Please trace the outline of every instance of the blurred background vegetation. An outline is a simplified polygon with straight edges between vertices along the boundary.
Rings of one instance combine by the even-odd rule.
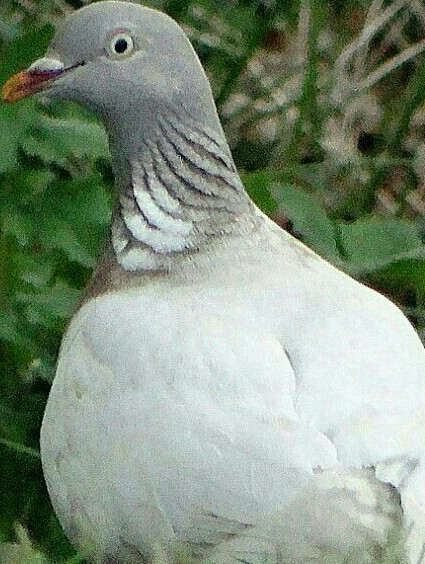
[[[151,0],[144,3],[164,10],[182,24],[193,41],[211,80],[218,107],[238,167],[254,201],[280,224],[339,267],[391,297],[402,307],[424,338],[425,332],[425,4],[420,0],[170,0]],[[94,118],[78,107],[39,98],[0,108],[0,562],[14,563],[79,562],[52,513],[43,482],[38,451],[39,426],[52,377],[61,335],[85,284],[107,230],[113,198],[112,179],[105,134]],[[84,2],[77,0],[2,0],[0,8],[0,83],[44,53],[57,21]]]

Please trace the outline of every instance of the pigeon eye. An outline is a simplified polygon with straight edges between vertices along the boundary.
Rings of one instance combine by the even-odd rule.
[[[115,35],[112,39],[110,43],[110,51],[112,55],[119,58],[127,56],[131,54],[134,48],[134,43],[132,38],[129,34],[125,33],[120,33]]]

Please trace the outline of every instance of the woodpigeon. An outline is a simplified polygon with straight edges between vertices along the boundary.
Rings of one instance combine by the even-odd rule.
[[[108,132],[116,187],[116,203],[108,247],[65,334],[41,432],[41,450],[44,473],[54,508],[70,540],[93,562],[147,563],[157,551],[170,556],[181,546],[209,564],[343,562],[352,554],[356,563],[382,562],[383,548],[403,525],[405,559],[411,564],[424,563],[425,517],[425,352],[419,338],[400,310],[387,299],[339,271],[269,220],[250,200],[238,175],[217,115],[209,83],[188,38],[176,23],[161,12],[128,2],[104,1],[84,7],[63,20],[46,55],[6,83],[3,97],[11,102],[41,91],[49,97],[79,102],[98,113]]]

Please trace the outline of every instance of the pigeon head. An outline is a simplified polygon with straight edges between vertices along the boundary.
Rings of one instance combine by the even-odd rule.
[[[211,108],[212,97],[209,84],[201,65],[188,39],[180,27],[170,18],[161,12],[129,2],[105,1],[86,6],[66,18],[58,29],[45,57],[34,62],[27,70],[12,77],[3,88],[3,100],[15,101],[41,91],[49,97],[79,102],[93,110],[107,121],[120,122],[125,115],[134,122],[140,112],[144,113],[144,123],[149,115],[158,111],[162,106],[173,109],[189,105],[186,110],[196,118],[203,120],[208,119],[204,114],[206,108]]]
[[[111,242],[118,263],[126,270],[171,270],[175,254],[196,251],[212,240],[243,229],[251,220],[252,207],[235,167],[219,120],[208,80],[197,56],[183,30],[171,19],[163,13],[130,2],[102,1],[82,8],[65,19],[59,28],[44,58],[37,60],[26,70],[9,79],[3,89],[3,99],[12,102],[40,92],[50,97],[77,102],[87,106],[101,117],[107,130],[117,193],[117,202],[112,225]]]

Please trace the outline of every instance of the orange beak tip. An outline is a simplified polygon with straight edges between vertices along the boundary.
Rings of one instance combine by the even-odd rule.
[[[41,91],[49,84],[51,80],[55,78],[63,72],[62,69],[47,70],[31,69],[26,71],[20,72],[12,76],[4,85],[2,89],[2,100],[5,102],[15,102],[21,100]]]
[[[11,103],[19,100],[25,97],[27,94],[25,90],[25,85],[27,81],[25,80],[26,76],[26,72],[21,72],[12,76],[4,85],[2,89],[2,100],[5,102]]]

